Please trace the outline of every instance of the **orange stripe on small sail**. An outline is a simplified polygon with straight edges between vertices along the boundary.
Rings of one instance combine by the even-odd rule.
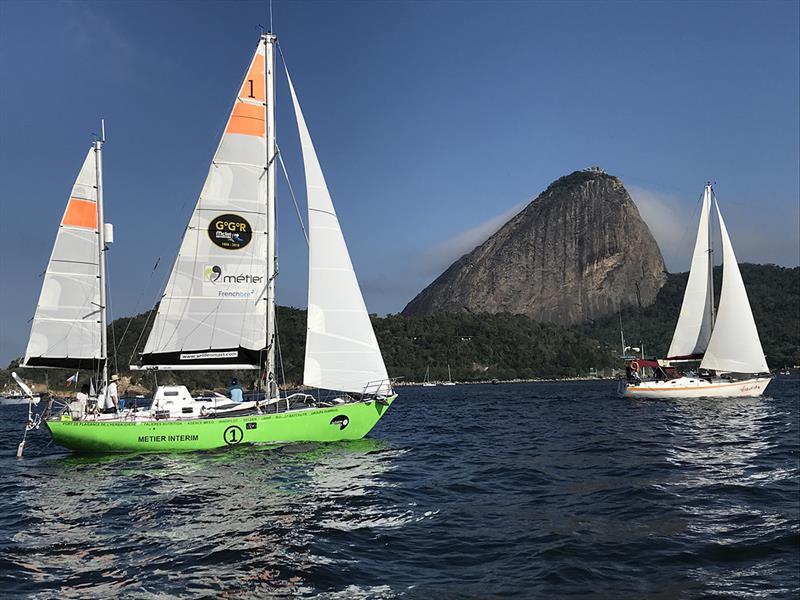
[[[226,129],[226,133],[260,136],[265,136],[265,107],[262,105],[253,105],[244,103],[237,100]]]
[[[74,198],[70,198],[64,217],[62,221],[62,225],[73,226],[97,230],[97,207],[95,202]]]
[[[256,54],[241,88],[238,96],[243,99],[249,99],[261,102],[265,102],[265,84],[264,55],[260,54]]]

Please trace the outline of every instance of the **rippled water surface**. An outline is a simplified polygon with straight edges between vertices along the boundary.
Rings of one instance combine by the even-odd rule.
[[[645,402],[616,399],[614,382],[515,384],[401,389],[401,396],[368,438],[357,442],[246,448],[190,454],[80,457],[49,446],[47,432],[36,432],[22,461],[14,457],[26,409],[4,406],[0,440],[0,595],[49,598],[290,597],[355,598],[700,598],[795,598],[800,591],[800,379],[781,378],[770,384],[767,397],[757,399]]]

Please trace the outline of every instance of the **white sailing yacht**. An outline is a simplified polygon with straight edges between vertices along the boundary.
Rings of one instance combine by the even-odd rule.
[[[771,380],[752,312],[736,258],[712,185],[708,183],[705,187],[697,237],[682,306],[667,358],[661,361],[632,360],[629,365],[630,376],[622,392],[625,397],[651,398],[745,397],[761,395]],[[723,259],[723,275],[718,310],[714,310],[713,263],[711,242],[712,200],[719,220]],[[676,368],[679,364],[699,360],[699,374],[679,374]],[[648,366],[661,376],[646,380],[640,380],[639,369]]]
[[[429,365],[428,367],[427,365],[426,370],[422,384],[423,387],[434,387],[438,384],[437,383],[430,380],[429,375]]]

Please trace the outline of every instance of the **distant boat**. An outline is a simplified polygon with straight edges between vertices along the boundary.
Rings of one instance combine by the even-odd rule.
[[[305,170],[308,211],[308,312],[303,383],[314,390],[327,390],[325,398],[305,394],[281,395],[277,385],[275,297],[276,266],[276,175],[282,162],[275,139],[275,92],[277,36],[262,34],[239,86],[200,195],[187,227],[140,360],[133,370],[256,370],[267,398],[236,402],[226,397],[194,398],[185,385],[159,385],[150,409],[83,417],[71,413],[68,407],[45,421],[56,444],[82,452],[170,451],[208,449],[248,443],[322,442],[360,439],[370,431],[396,398],[372,327],[332,201],[287,68],[286,79],[294,108]],[[73,193],[59,231],[52,260],[65,258],[64,269],[48,269],[25,360],[26,366],[64,366],[106,372],[103,247],[102,183],[99,140],[88,156]],[[82,252],[80,265],[71,260],[66,250]]]
[[[754,397],[762,394],[771,379],[747,295],[734,252],[712,185],[708,183],[705,187],[699,226],[691,267],[680,313],[667,358],[663,360],[633,359],[628,364],[627,379],[621,394],[627,397],[645,398]],[[711,242],[712,200],[715,206],[721,235],[723,262],[723,278],[718,310],[715,316],[713,292],[713,263]],[[683,374],[677,369],[678,364],[699,360],[699,374]],[[642,381],[639,371],[645,368],[651,368],[655,376]]]
[[[422,384],[423,387],[433,387],[437,385],[435,382],[430,381],[429,376],[429,365],[426,369],[425,375]]]
[[[447,386],[452,386],[456,385],[456,383],[452,381],[450,365],[448,364],[447,369],[448,367],[448,381],[442,383],[442,385]]]
[[[31,398],[21,392],[3,392],[0,396],[0,406],[15,405],[27,405],[31,400]],[[40,401],[40,397],[36,394],[32,399],[33,404],[38,404]]]

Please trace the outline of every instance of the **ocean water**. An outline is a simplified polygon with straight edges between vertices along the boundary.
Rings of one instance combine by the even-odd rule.
[[[800,592],[800,379],[778,378],[759,399],[676,401],[632,401],[616,398],[616,382],[511,384],[399,389],[401,396],[367,439],[348,443],[236,448],[204,453],[81,457],[51,446],[46,431],[34,432],[23,460],[14,458],[26,409],[3,408],[0,436],[0,596],[7,597],[60,598],[437,598],[797,598]]]

